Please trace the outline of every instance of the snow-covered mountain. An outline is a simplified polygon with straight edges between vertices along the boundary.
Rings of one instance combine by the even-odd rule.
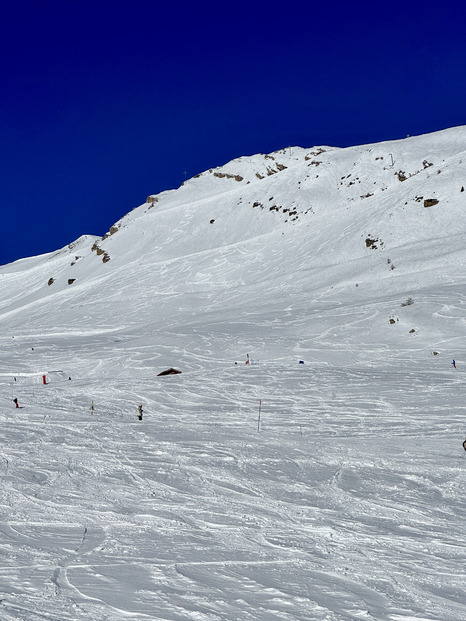
[[[341,621],[346,619],[459,621],[465,618],[464,453],[463,367],[466,363],[465,340],[466,126],[428,135],[351,148],[294,147],[270,154],[243,157],[186,181],[180,188],[154,195],[115,224],[104,238],[85,236],[58,251],[0,267],[0,392],[4,413],[2,428],[2,557],[0,617],[6,619],[48,619],[293,620]],[[182,374],[157,377],[167,367],[176,367]],[[146,410],[142,422],[135,417],[139,402]],[[254,364],[244,365],[248,353]]]

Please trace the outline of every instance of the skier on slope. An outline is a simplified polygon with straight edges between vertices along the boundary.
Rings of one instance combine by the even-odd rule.
[[[456,369],[456,362],[453,358],[452,364],[455,369]]]
[[[142,404],[139,404],[138,407],[138,419],[141,420],[142,420],[143,414],[143,408]]]

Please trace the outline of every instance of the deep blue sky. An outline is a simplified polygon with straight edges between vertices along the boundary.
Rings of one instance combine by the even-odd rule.
[[[309,147],[322,144],[344,146],[401,138],[466,124],[466,47],[465,10],[459,2],[355,3],[301,1],[263,2],[112,1],[16,1],[0,9],[0,65],[1,209],[0,264],[58,249],[84,234],[103,235],[115,221],[154,193],[179,186],[188,177],[242,155],[276,150],[290,145]]]

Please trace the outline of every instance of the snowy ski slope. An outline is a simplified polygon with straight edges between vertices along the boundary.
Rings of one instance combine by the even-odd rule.
[[[176,621],[462,621],[466,619],[465,460],[466,278],[466,126],[422,136],[346,149],[293,147],[273,154],[244,157],[188,180],[180,188],[154,196],[116,223],[104,239],[88,235],[60,250],[0,267],[0,398],[2,403],[0,473],[0,620],[121,621],[126,619]],[[179,368],[182,374],[157,377],[167,367]],[[144,405],[143,421],[137,419],[137,404]],[[248,352],[254,364],[244,365]]]

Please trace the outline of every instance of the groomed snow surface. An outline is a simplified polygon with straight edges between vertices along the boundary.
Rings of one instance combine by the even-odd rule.
[[[0,476],[0,619],[32,621],[146,621],[462,621],[466,618],[465,541],[465,338],[466,284],[461,152],[466,149],[466,129],[456,128],[440,134],[345,150],[297,150],[238,160],[218,169],[224,177],[208,172],[128,214],[113,235],[97,243],[111,258],[105,264],[91,247],[97,238],[86,237],[58,252],[0,267]],[[375,186],[374,197],[341,182],[349,174]],[[439,204],[425,209],[420,201],[421,175],[428,190],[423,198],[439,197]],[[378,170],[402,156],[406,181],[397,179],[398,167]],[[156,376],[171,366],[183,371],[179,375]],[[137,404],[144,405],[143,420],[137,420]],[[281,164],[269,175],[264,166]],[[283,209],[298,211],[296,221]],[[364,241],[377,238],[374,249]]]

